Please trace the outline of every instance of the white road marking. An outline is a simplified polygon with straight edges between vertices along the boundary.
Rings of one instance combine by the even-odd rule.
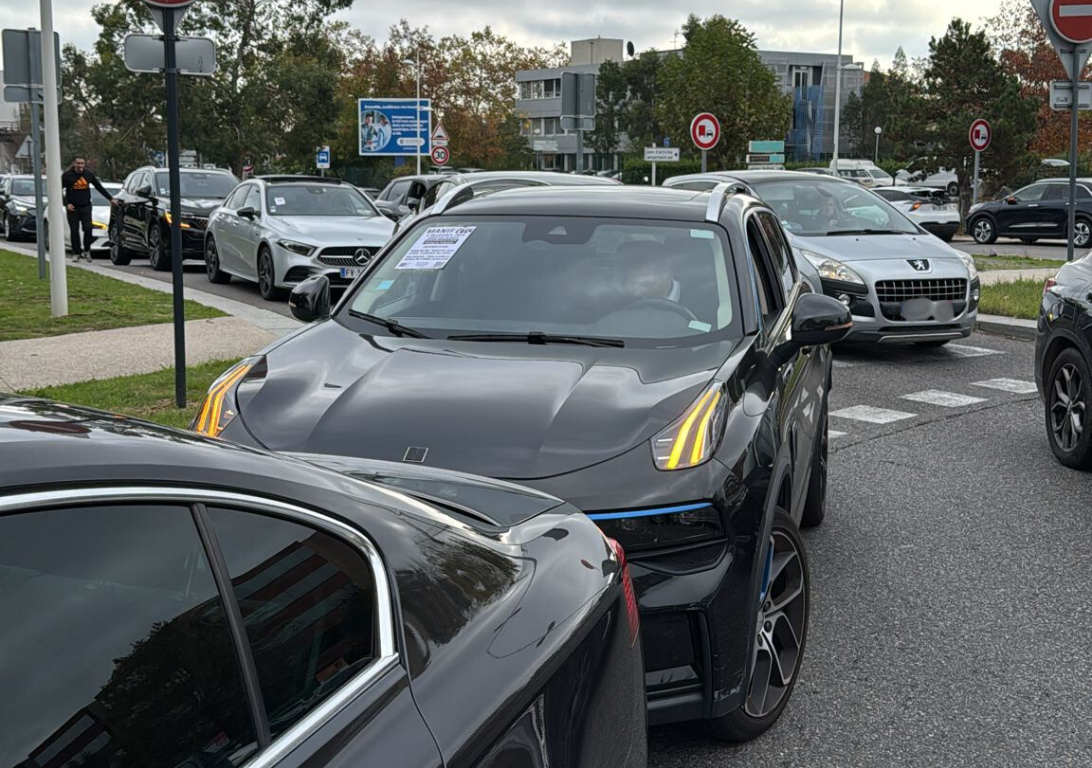
[[[839,417],[881,425],[891,423],[905,419],[913,418],[916,414],[893,410],[878,408],[870,406],[859,405],[832,412],[831,416]]]
[[[847,433],[835,430],[828,430],[828,435],[830,439],[835,439],[846,436]]]
[[[851,368],[856,367],[857,363],[836,359],[834,359],[832,364],[834,368]]]
[[[902,396],[902,399],[943,407],[955,408],[972,405],[987,401],[983,398],[936,390],[927,390]]]
[[[967,345],[953,344],[950,343],[943,348],[948,352],[950,356],[964,358],[979,357],[993,355],[1006,354],[1003,351],[977,347]]]
[[[1037,391],[1036,385],[1032,382],[1021,380],[1002,378],[988,380],[972,383],[972,386],[976,386],[1018,394],[1031,394]]]

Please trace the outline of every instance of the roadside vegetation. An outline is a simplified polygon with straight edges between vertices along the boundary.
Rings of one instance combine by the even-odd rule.
[[[1065,264],[1065,260],[1046,259],[1022,256],[994,256],[974,255],[974,261],[979,271],[988,271],[1022,269],[1036,269],[1047,268],[1058,269]]]
[[[1033,320],[1037,320],[1043,292],[1044,281],[1040,280],[1023,279],[1014,281],[983,285],[981,290],[980,313]]]

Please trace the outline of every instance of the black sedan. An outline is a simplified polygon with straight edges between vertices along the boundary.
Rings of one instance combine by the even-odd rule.
[[[280,457],[82,408],[23,398],[0,398],[0,765],[27,768],[281,768],[360,765],[405,768],[542,766],[640,768],[645,764],[645,723],[637,610],[621,551],[574,508],[545,494],[455,473],[350,459]]]
[[[352,455],[466,470],[528,484],[577,505],[627,549],[642,611],[651,721],[708,720],[715,734],[733,740],[752,738],[774,723],[789,698],[802,659],[808,612],[808,572],[797,524],[815,525],[824,515],[831,354],[825,344],[841,339],[852,325],[847,309],[833,298],[811,293],[800,277],[776,215],[756,198],[728,195],[726,184],[709,193],[613,186],[513,189],[475,197],[473,187],[453,191],[388,244],[331,313],[326,279],[314,278],[293,291],[296,316],[321,320],[224,374],[193,424],[203,433],[278,450]]]
[[[1063,266],[1056,277],[1046,282],[1038,323],[1035,362],[1036,381],[1045,409],[1044,414],[1048,442],[1057,459],[1066,466],[1087,470],[1092,469],[1092,424],[1088,421],[1092,402],[1092,253],[1083,258]]]
[[[3,231],[6,239],[10,242],[23,239],[33,239],[36,234],[36,218],[35,181],[33,176],[25,175],[12,175],[0,181],[0,215],[3,221]]]
[[[1064,239],[1068,238],[1069,194],[1069,181],[1057,179],[1045,179],[1023,188],[1004,199],[977,204],[969,209],[966,228],[978,244],[992,244],[999,237],[1017,238],[1028,245],[1040,239]],[[1079,248],[1089,247],[1092,239],[1092,179],[1078,179],[1076,221],[1074,228],[1075,245]]]
[[[134,170],[127,178],[121,191],[114,198],[118,204],[112,207],[109,225],[110,241],[110,260],[117,265],[128,265],[134,257],[148,258],[152,268],[160,272],[171,269],[170,232],[171,221],[169,171],[149,166]],[[182,259],[205,260],[205,233],[210,215],[240,183],[230,171],[209,169],[204,170],[179,168],[181,207],[180,227],[182,243]]]

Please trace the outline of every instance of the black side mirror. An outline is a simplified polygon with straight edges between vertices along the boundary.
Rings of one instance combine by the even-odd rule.
[[[144,185],[136,190],[136,195],[142,197],[150,199],[154,197],[153,190],[150,185]]]
[[[846,337],[852,327],[852,319],[849,309],[838,300],[822,294],[808,293],[800,296],[793,312],[791,337],[775,349],[771,355],[778,367],[788,361],[796,352],[805,347],[826,345],[840,341]]]
[[[250,220],[254,220],[257,216],[257,211],[252,207],[249,206],[238,209],[236,212],[239,217]]]
[[[330,317],[331,308],[330,281],[325,275],[318,275],[306,279],[292,290],[288,304],[294,317],[304,322],[310,322]]]

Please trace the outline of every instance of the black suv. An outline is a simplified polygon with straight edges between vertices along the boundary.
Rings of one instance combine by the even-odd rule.
[[[1032,184],[1017,191],[1005,199],[977,204],[968,213],[967,230],[979,244],[992,244],[999,236],[1017,238],[1028,245],[1040,239],[1066,239],[1069,213],[1069,181],[1058,179],[1047,179]],[[1092,179],[1078,179],[1076,188],[1077,200],[1075,231],[1075,247],[1080,248],[1089,247],[1092,237]]]
[[[126,265],[135,257],[146,257],[156,271],[166,271],[171,267],[169,173],[167,169],[148,166],[133,171],[127,178],[121,191],[115,197],[119,204],[112,207],[110,223],[110,258],[115,265]],[[231,172],[224,170],[180,169],[182,259],[204,260],[204,235],[209,215],[240,182]]]
[[[318,321],[221,377],[193,426],[208,435],[276,450],[381,458],[449,469],[469,469],[536,487],[573,503],[623,546],[630,560],[641,612],[650,721],[706,720],[716,735],[732,741],[753,738],[775,722],[789,698],[801,663],[810,603],[807,565],[798,525],[817,525],[824,517],[827,463],[827,405],[832,363],[829,345],[850,331],[850,313],[838,300],[813,293],[801,276],[774,210],[753,197],[729,194],[727,183],[705,192],[609,185],[602,187],[531,187],[479,193],[470,185],[458,188],[413,220],[375,257],[332,312],[327,277],[313,277],[294,289],[290,305],[298,318]]]

